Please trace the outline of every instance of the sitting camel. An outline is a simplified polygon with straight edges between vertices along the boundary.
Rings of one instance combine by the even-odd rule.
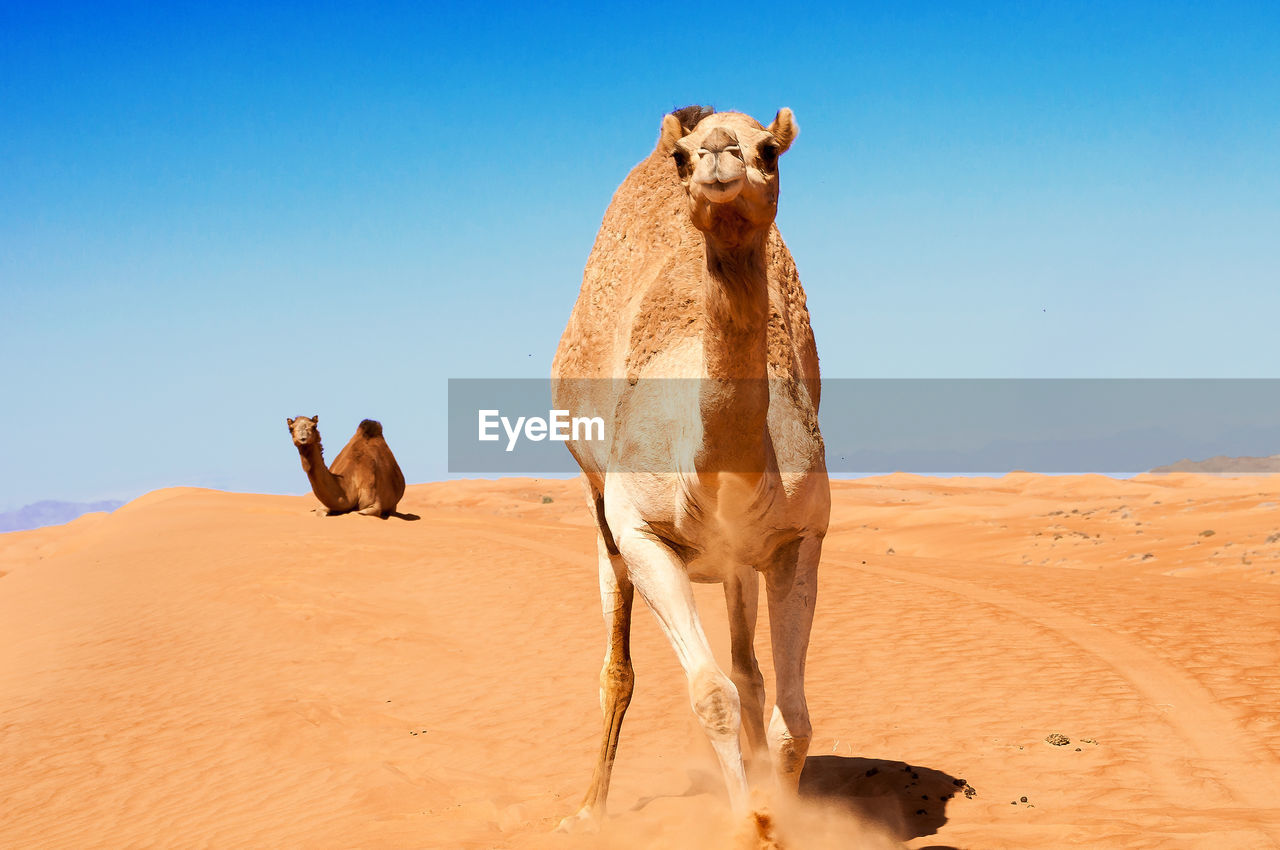
[[[287,419],[288,426],[314,494],[324,506],[323,514],[334,515],[356,511],[360,514],[385,518],[393,513],[405,490],[405,480],[398,464],[383,437],[381,423],[367,419],[361,422],[353,436],[329,468],[325,466],[317,416]]]

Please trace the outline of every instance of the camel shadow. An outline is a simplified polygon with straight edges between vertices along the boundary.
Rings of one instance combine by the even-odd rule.
[[[410,513],[392,512],[385,518],[395,518],[406,521],[418,521],[421,519],[420,515]]]
[[[348,517],[357,517],[362,515],[355,511],[349,511],[338,513],[330,512],[323,508],[317,508],[310,512],[321,518]],[[394,512],[389,513],[375,518],[385,520],[392,518],[399,519],[405,521],[418,521],[421,519],[420,515],[410,513]]]
[[[934,834],[947,820],[945,811],[949,801],[958,795],[973,797],[977,793],[965,780],[937,770],[892,760],[828,755],[807,757],[799,783],[799,795],[812,800],[830,803],[846,810],[862,821],[875,823],[904,841]],[[696,796],[723,792],[723,782],[716,773],[691,768],[688,772],[689,785],[683,792],[652,795],[638,800],[630,811],[639,811],[658,799]],[[950,845],[930,845],[919,850],[958,850]]]
[[[935,834],[947,820],[945,809],[949,801],[959,793],[971,798],[977,792],[964,780],[938,770],[891,760],[829,755],[807,757],[800,779],[799,791],[802,796],[834,803],[851,811],[862,819],[877,821],[904,840]],[[956,850],[940,844],[923,850]]]

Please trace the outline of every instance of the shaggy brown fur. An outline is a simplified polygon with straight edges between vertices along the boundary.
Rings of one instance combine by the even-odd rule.
[[[303,468],[311,483],[313,492],[330,515],[355,511],[367,515],[386,517],[394,512],[405,490],[405,480],[398,464],[383,437],[381,424],[374,420],[363,420],[350,440],[329,468],[325,466],[317,416],[286,419]]]
[[[678,119],[687,132],[694,129],[701,120],[710,115],[715,113],[715,108],[710,106],[691,105],[675,110],[671,114]]]

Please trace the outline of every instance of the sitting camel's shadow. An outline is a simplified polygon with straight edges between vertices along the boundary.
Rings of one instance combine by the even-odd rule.
[[[354,517],[361,516],[358,512],[352,511],[340,513],[332,513],[323,508],[315,508],[311,512],[321,518],[346,517]],[[406,521],[418,521],[421,519],[420,515],[409,513],[404,513],[396,511],[377,518],[384,520],[394,518]]]
[[[877,821],[904,840],[934,834],[947,821],[946,808],[950,800],[959,795],[970,797],[976,793],[966,781],[938,770],[890,760],[828,755],[807,757],[801,777],[799,791],[805,797],[829,801],[847,808],[863,819]],[[955,850],[939,845],[921,850]]]

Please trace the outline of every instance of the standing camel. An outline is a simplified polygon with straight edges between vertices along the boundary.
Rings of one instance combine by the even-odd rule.
[[[829,518],[830,499],[823,444],[817,424],[820,385],[817,356],[804,296],[792,258],[774,224],[778,194],[778,160],[799,132],[789,109],[782,109],[767,129],[747,115],[691,106],[664,117],[657,146],[616,191],[586,265],[583,284],[552,366],[555,407],[606,420],[605,440],[573,440],[568,445],[580,467],[597,526],[601,596],[609,637],[599,686],[605,726],[595,772],[581,809],[561,824],[602,819],[624,714],[634,687],[628,637],[635,591],[647,602],[684,669],[693,710],[716,751],[734,812],[745,813],[751,805],[738,732],[744,729],[749,760],[769,751],[780,786],[794,791],[809,747],[811,728],[804,692],[804,668],[816,598],[818,561]],[[694,604],[690,581],[723,583],[731,634],[732,670],[726,677],[713,657]],[[776,701],[766,734],[764,681],[753,650],[760,574],[765,582],[776,676]]]

